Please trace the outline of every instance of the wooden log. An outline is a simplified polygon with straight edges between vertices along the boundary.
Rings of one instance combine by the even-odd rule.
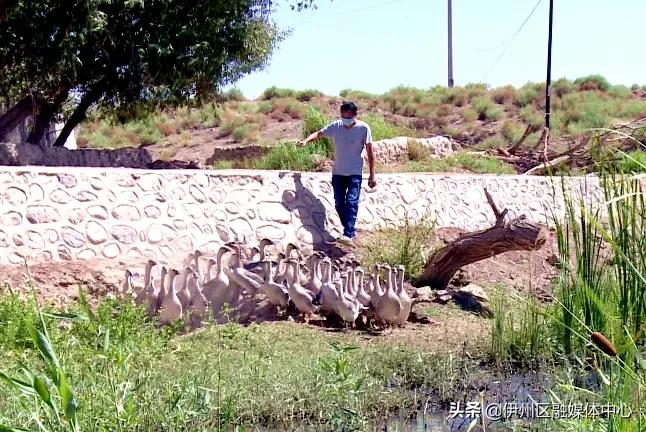
[[[513,145],[513,146],[506,150],[506,156],[512,155],[516,153],[516,152],[524,142],[530,134],[534,132],[536,130],[535,129],[532,125],[528,125],[523,135],[519,140],[518,142]]]
[[[536,175],[544,172],[548,167],[550,168],[560,163],[568,161],[570,159],[570,155],[565,155],[553,159],[545,163],[540,164],[523,173],[523,175]]]
[[[414,287],[429,286],[435,289],[445,289],[458,269],[469,264],[506,252],[516,250],[535,250],[541,248],[547,240],[548,234],[545,227],[529,220],[523,215],[509,221],[505,221],[508,209],[500,210],[485,187],[485,195],[496,217],[495,225],[488,229],[463,234],[457,239],[435,252],[427,261],[421,275],[414,283]]]

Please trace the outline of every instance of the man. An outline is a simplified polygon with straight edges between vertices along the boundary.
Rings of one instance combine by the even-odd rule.
[[[352,102],[344,102],[340,108],[341,119],[334,121],[319,131],[313,133],[304,140],[299,141],[299,145],[306,145],[311,141],[325,137],[333,138],[335,148],[335,160],[332,172],[332,184],[336,209],[344,229],[342,236],[336,240],[350,244],[355,234],[355,225],[357,217],[362,180],[363,164],[362,152],[365,146],[369,167],[369,173],[368,186],[373,189],[376,185],[375,170],[371,131],[369,125],[357,119],[357,106]]]

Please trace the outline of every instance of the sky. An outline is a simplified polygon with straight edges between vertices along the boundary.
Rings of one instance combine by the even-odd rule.
[[[316,0],[319,9],[298,12],[289,8],[289,1],[283,0],[272,18],[283,29],[292,28],[292,34],[278,46],[265,70],[248,75],[234,85],[248,98],[256,98],[269,86],[297,89],[317,89],[328,95],[338,95],[342,89],[350,88],[380,94],[399,85],[427,88],[447,84],[447,0]],[[510,84],[518,87],[528,82],[544,82],[546,78],[549,0],[453,0],[453,29],[454,81],[456,86],[482,82],[494,87]],[[573,79],[591,74],[601,74],[614,84],[646,84],[646,26],[643,21],[646,16],[646,0],[554,0],[552,63],[552,80],[562,77]],[[517,31],[529,16],[521,31]]]

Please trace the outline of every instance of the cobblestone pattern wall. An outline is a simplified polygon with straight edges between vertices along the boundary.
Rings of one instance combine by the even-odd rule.
[[[326,241],[340,234],[340,223],[335,211],[329,174],[268,171],[194,171],[180,170],[154,171],[131,169],[25,167],[3,167],[0,171],[0,263],[21,263],[23,256],[38,260],[82,260],[97,256],[111,258],[133,256],[167,257],[197,248],[212,253],[224,242],[236,239],[252,242],[266,236],[280,242],[295,241],[307,243]],[[512,217],[524,213],[531,219],[550,224],[552,209],[560,216],[563,212],[563,200],[560,192],[554,195],[548,178],[535,176],[386,174],[378,176],[379,186],[372,192],[364,178],[358,228],[397,227],[403,220],[408,209],[409,218],[416,219],[427,213],[436,218],[438,226],[451,226],[471,230],[485,228],[493,223],[494,218],[484,196],[483,186],[487,186],[500,208],[507,207]],[[569,189],[596,203],[603,197],[596,178],[567,178]],[[559,182],[554,189],[561,191]]]
[[[457,151],[457,145],[449,138],[442,136],[436,136],[428,138],[419,138],[397,137],[374,142],[373,149],[376,161],[385,164],[405,162],[408,158],[408,145],[409,141],[415,141],[430,152],[431,157],[438,158],[449,156]],[[364,159],[367,159],[364,151]]]

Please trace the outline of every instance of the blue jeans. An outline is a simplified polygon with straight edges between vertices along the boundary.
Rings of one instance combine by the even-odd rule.
[[[332,175],[332,185],[334,193],[335,207],[341,222],[344,228],[343,234],[349,238],[353,238],[355,234],[355,225],[357,217],[361,187],[362,175],[352,175],[348,176],[338,175]]]

